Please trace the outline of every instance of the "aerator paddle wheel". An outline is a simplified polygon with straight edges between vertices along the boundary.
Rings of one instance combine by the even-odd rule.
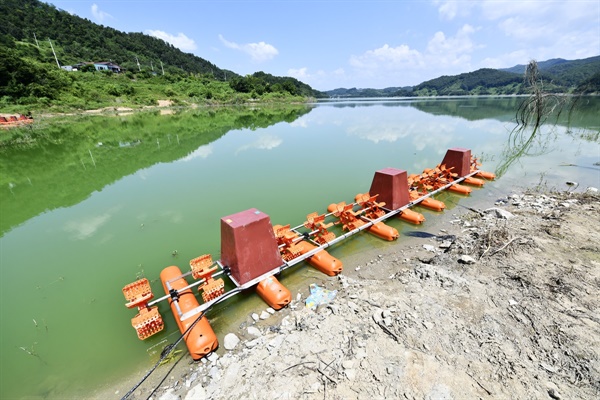
[[[154,297],[148,279],[144,278],[125,286],[122,291],[127,301],[126,307],[131,308],[138,307],[138,314],[130,321],[136,331],[139,339],[143,340],[163,330],[164,324],[162,317],[159,312],[157,307],[149,307],[148,302]]]
[[[198,291],[201,291],[203,300],[206,303],[219,297],[225,293],[224,284],[224,280],[221,278],[214,279],[213,274],[217,271],[218,267],[213,265],[212,255],[206,254],[190,260],[190,265],[193,278],[199,280],[203,280],[205,284],[198,286]]]
[[[377,202],[376,200],[379,195],[371,195],[368,193],[364,193],[362,194],[358,194],[355,196],[355,200],[363,211],[366,218],[371,219],[376,219],[384,216],[386,213],[382,208],[387,204],[384,202]]]
[[[280,250],[283,260],[290,261],[298,257],[302,254],[300,247],[295,243],[302,240],[298,233],[291,231],[290,224],[284,226],[278,225],[273,226],[274,232],[277,239],[278,246]]]
[[[326,230],[334,225],[332,222],[327,224],[324,222],[325,218],[325,214],[321,215],[315,212],[308,215],[303,225],[313,233],[313,240],[321,245],[331,241],[336,237],[334,233]]]

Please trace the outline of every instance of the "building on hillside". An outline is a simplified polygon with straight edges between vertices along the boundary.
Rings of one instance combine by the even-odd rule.
[[[111,71],[115,73],[120,73],[125,71],[125,69],[114,63],[109,61],[110,62],[82,62],[69,66],[62,66],[61,68],[69,72],[74,71],[79,71],[83,66],[88,65],[93,65],[97,71]]]

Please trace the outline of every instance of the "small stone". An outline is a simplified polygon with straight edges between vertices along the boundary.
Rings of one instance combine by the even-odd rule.
[[[452,243],[451,241],[443,241],[439,246],[439,248],[446,249],[451,247]]]
[[[257,322],[259,319],[259,315],[257,313],[253,313],[251,316],[254,321]]]
[[[346,369],[345,368],[344,373],[348,379],[348,380],[353,381],[355,380],[356,376],[357,373],[355,369]]]
[[[206,392],[204,388],[200,383],[189,390],[186,395],[184,399],[185,400],[190,400],[203,399],[207,398],[206,396]]]
[[[174,389],[170,388],[168,389],[167,389],[165,393],[162,394],[159,398],[159,400],[180,400],[180,396],[174,393]]]
[[[514,214],[511,213],[505,210],[498,208],[490,208],[483,211],[486,213],[493,213],[497,218],[504,219],[509,219],[514,218]]]
[[[267,319],[272,315],[265,311],[263,311],[260,315],[260,319],[263,320]]]
[[[240,339],[233,333],[229,333],[224,337],[223,344],[224,348],[228,350],[232,350],[237,346],[240,341]]]
[[[247,330],[248,334],[254,337],[260,337],[261,335],[261,331],[257,328],[253,326],[251,326],[247,328]]]
[[[267,312],[272,315],[276,312],[273,308],[270,307],[266,309]]]
[[[431,252],[435,252],[435,247],[433,245],[425,244],[424,243],[423,248],[426,250]]]
[[[547,392],[548,394],[552,399],[559,400],[561,399],[561,397],[557,387],[554,383],[550,382],[548,382],[547,385]]]
[[[473,264],[477,261],[475,259],[470,256],[466,255],[462,255],[458,260],[459,263],[468,264]]]
[[[214,363],[219,357],[219,355],[215,352],[211,352],[207,357],[207,358],[209,361]]]

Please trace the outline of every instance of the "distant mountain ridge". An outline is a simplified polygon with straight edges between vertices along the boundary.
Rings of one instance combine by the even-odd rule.
[[[382,89],[365,88],[361,89],[353,88],[349,89],[341,88],[323,92],[332,97],[348,98],[355,97],[393,97],[430,96],[495,95],[524,94],[528,92],[524,84],[524,75],[527,65],[517,65],[510,68],[500,69],[483,68],[475,71],[452,76],[443,76],[423,82],[413,87],[393,87]],[[590,57],[590,58],[575,60],[554,59],[538,62],[538,67],[546,91],[565,93],[576,91],[588,93],[600,93],[600,56]]]

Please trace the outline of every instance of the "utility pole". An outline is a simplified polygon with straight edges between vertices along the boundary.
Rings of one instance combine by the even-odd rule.
[[[35,32],[33,33],[34,39],[36,43],[37,48],[39,49],[39,45]]]
[[[60,65],[58,60],[54,49],[51,41],[49,37],[48,40],[51,46],[56,62],[59,69],[60,69]]]
[[[162,61],[160,61],[161,65],[162,73],[163,77],[165,73],[164,74],[164,69]]]
[[[151,68],[154,73],[154,71],[153,64],[151,60]]]
[[[137,56],[136,55],[136,60],[139,72],[141,72],[141,69],[139,61]]]

